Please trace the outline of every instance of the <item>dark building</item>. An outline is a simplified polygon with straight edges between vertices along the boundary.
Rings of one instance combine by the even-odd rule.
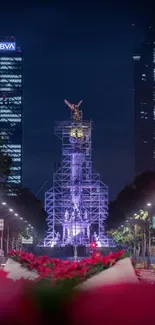
[[[153,26],[149,26],[147,30],[147,34],[144,42],[142,46],[141,51],[133,56],[135,67],[135,85],[134,89],[135,107],[135,170],[136,174],[149,170],[155,170],[155,29]]]
[[[0,39],[0,136],[2,140],[0,147],[1,152],[9,155],[12,159],[11,173],[7,180],[7,181],[11,187],[17,187],[21,186],[22,182],[22,150],[23,136],[22,132],[23,102],[23,56],[20,48],[16,46],[16,42],[14,37],[4,37]]]

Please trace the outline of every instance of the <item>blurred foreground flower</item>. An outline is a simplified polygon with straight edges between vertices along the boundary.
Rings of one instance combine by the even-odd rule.
[[[96,324],[101,325],[112,325],[117,322],[120,325],[129,324],[133,325],[154,324],[154,312],[155,286],[148,284],[142,285],[137,279],[129,257],[117,263],[121,259],[125,256],[124,251],[104,257],[96,252],[89,258],[84,259],[79,262],[62,261],[58,259],[52,259],[48,257],[42,257],[36,258],[33,254],[29,254],[15,251],[10,253],[11,258],[19,265],[19,269],[22,269],[21,265],[32,273],[38,273],[39,277],[34,281],[30,281],[22,279],[14,281],[7,278],[8,274],[2,270],[0,272],[0,324],[23,325],[31,324],[36,325],[44,323],[54,325],[63,323],[63,325],[92,325]],[[113,284],[107,285],[108,281]],[[135,280],[138,283],[134,284]]]
[[[79,297],[74,300],[70,306],[70,316],[71,324],[78,325],[95,325],[93,324],[102,325],[111,325],[115,324],[124,325],[124,324],[129,325],[151,325],[155,324],[154,317],[155,286],[148,284],[127,284],[122,284],[103,286],[93,290],[80,293]]]

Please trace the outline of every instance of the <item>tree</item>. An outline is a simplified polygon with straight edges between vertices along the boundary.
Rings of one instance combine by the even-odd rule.
[[[155,234],[155,231],[152,226],[152,214],[145,210],[140,210],[139,213],[135,214],[131,217],[125,220],[124,224],[122,224],[122,225],[110,230],[109,233],[113,238],[117,244],[122,246],[126,245],[130,250],[131,254],[133,255],[134,259],[137,259],[141,253],[144,262],[144,266],[150,266],[151,249],[152,239]],[[147,260],[147,264],[146,261],[146,255],[148,256]]]
[[[11,157],[6,154],[2,152],[3,145],[3,141],[1,137],[0,138],[0,182],[1,184],[5,182],[8,176],[10,175],[11,169],[10,169],[12,161]]]
[[[132,254],[134,250],[136,245],[136,240],[135,231],[134,227],[129,224],[125,225],[122,225],[116,229],[109,231],[109,235],[111,235],[118,246],[124,247],[125,246],[129,249]]]
[[[2,179],[6,179],[6,177],[10,175],[11,159],[12,158],[7,155],[3,155],[1,152],[0,154],[0,178]]]
[[[126,218],[127,218],[141,209],[143,209],[145,204],[149,201],[150,201],[154,200],[155,186],[155,172],[149,171],[146,172],[141,174],[135,177],[133,183],[126,186],[124,188],[117,196],[115,200],[109,204],[109,217],[107,221],[108,228],[114,228],[119,224],[123,223]]]
[[[7,202],[9,201],[10,206],[16,211],[25,219],[31,224],[33,225],[34,229],[34,230],[37,234],[37,236],[44,236],[44,234],[46,230],[46,219],[47,215],[44,209],[41,201],[27,188],[18,188],[16,194],[18,195],[9,197],[6,198]]]
[[[0,193],[2,195],[8,191],[9,186],[6,181],[11,172],[11,168],[12,160],[10,156],[2,152],[3,145],[3,141],[1,137],[0,138]]]

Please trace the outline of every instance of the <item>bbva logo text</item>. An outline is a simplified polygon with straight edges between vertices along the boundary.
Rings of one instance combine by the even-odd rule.
[[[16,43],[6,42],[0,42],[0,51],[6,51],[10,50],[11,51],[15,51],[16,49]]]

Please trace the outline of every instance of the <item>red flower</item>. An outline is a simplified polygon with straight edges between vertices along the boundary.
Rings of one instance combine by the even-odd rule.
[[[106,286],[87,292],[81,293],[78,298],[69,305],[69,312],[71,315],[71,323],[75,325],[92,325],[96,324],[101,325],[105,324],[108,325],[112,325],[117,323],[120,325],[147,325],[145,324],[154,325],[154,312],[155,290],[155,286],[151,285],[144,284],[123,284],[121,285]]]
[[[20,251],[11,251],[9,256],[22,265],[30,270],[36,271],[39,275],[39,276],[44,278],[49,277],[53,279],[59,279],[59,278],[63,279],[74,277],[78,277],[79,281],[83,281],[83,280],[88,278],[97,272],[101,271],[103,269],[111,266],[115,264],[118,259],[124,254],[124,250],[114,254],[112,253],[105,257],[101,256],[100,252],[94,252],[92,257],[83,259],[79,262],[74,262],[76,261],[71,262],[67,260],[63,261],[59,259],[54,258],[50,258],[47,256],[36,257],[32,254]]]
[[[100,252],[93,252],[92,257],[92,259],[95,259],[102,258],[102,256]]]

